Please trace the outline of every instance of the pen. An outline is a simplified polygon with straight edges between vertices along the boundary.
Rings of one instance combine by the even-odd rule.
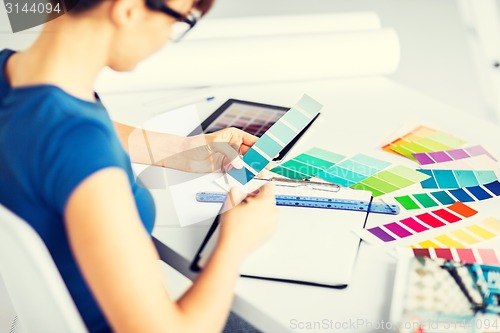
[[[178,108],[203,102],[208,102],[214,100],[215,98],[211,92],[205,90],[198,92],[191,92],[180,95],[175,96],[169,95],[168,97],[164,97],[144,103],[143,105],[147,107],[161,107],[161,111],[166,111]]]

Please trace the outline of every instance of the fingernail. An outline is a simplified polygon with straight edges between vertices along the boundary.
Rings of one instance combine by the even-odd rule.
[[[240,169],[244,167],[244,163],[242,159],[239,156],[235,158],[231,163],[231,165],[234,165],[232,166],[238,169]]]

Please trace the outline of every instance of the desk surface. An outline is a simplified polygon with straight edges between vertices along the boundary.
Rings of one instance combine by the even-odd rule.
[[[227,98],[232,97],[280,105],[291,105],[305,92],[324,104],[321,117],[292,150],[289,154],[293,156],[312,146],[318,146],[344,154],[366,152],[392,162],[411,165],[406,159],[383,152],[378,148],[385,139],[404,125],[408,125],[410,130],[414,125],[424,124],[454,133],[470,142],[483,144],[495,155],[500,156],[500,150],[492,144],[500,138],[498,128],[491,124],[459,112],[385,78],[344,79],[251,86],[225,87],[215,91],[217,102],[199,106],[200,117],[205,117]],[[233,310],[264,332],[374,332],[373,327],[389,320],[390,305],[396,260],[385,250],[362,243],[351,283],[345,290],[330,289],[242,278],[238,283]],[[187,268],[208,229],[207,223],[181,228],[178,223],[173,204],[167,191],[153,190],[158,211],[156,227],[154,233],[162,258],[176,269],[190,278],[195,277]],[[115,119],[137,124],[145,115],[132,117],[129,112],[123,113],[110,110]],[[370,214],[368,226],[388,220],[389,216]],[[317,330],[307,329],[306,324],[319,321],[322,326]]]

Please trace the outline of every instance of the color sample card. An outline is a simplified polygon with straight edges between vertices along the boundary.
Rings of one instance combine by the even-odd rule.
[[[259,139],[247,152],[243,157],[243,161],[245,165],[242,169],[238,169],[234,168],[228,171],[219,184],[225,187],[231,186],[232,179],[241,184],[245,185],[267,166],[269,162],[305,128],[318,114],[322,105],[307,95],[304,95],[295,106],[294,106],[270,128]]]
[[[449,232],[427,240],[419,242],[413,245],[414,248],[466,248],[477,245],[483,242],[492,240],[498,236],[500,232],[500,220],[494,217],[490,217],[480,222],[473,224],[463,228],[454,230]]]
[[[413,160],[415,160],[414,153],[421,153],[454,149],[460,147],[466,142],[450,134],[423,126],[420,126],[409,133],[382,147],[383,150],[390,152],[397,153]]]
[[[411,194],[403,196],[395,197],[395,199],[404,209],[409,210],[429,208],[440,206],[453,204],[453,203],[458,201],[463,202],[468,202],[481,201],[500,196],[500,181],[494,181],[494,182],[482,185],[446,190],[431,192],[427,193]]]
[[[429,178],[421,182],[422,188],[439,189],[448,189],[475,186],[483,184],[487,184],[493,182],[497,179],[496,173],[492,170],[448,170],[426,169],[419,169],[417,170],[429,176]]]
[[[343,160],[327,170],[319,172],[316,176],[317,177],[344,187],[349,187],[377,173],[391,165],[391,163],[381,160],[362,154],[358,154],[345,160]]]
[[[403,219],[399,221],[394,222],[366,229],[361,232],[362,238],[368,241],[372,240],[378,243],[384,243],[393,242],[405,238],[414,236],[426,231],[431,230],[452,224],[475,215],[477,211],[466,205],[460,202],[456,202],[450,206]]]
[[[432,152],[418,153],[414,153],[413,156],[417,161],[421,165],[426,165],[446,162],[458,160],[465,159],[475,156],[485,155],[491,158],[492,160],[497,161],[485,148],[479,145],[468,147],[465,148],[442,151]]]
[[[414,256],[421,257],[428,257],[434,259],[454,260],[455,261],[471,264],[500,265],[499,254],[495,249],[471,248],[415,248],[410,250]]]
[[[284,115],[286,111],[275,110],[271,110],[268,108],[260,106],[252,105],[235,102],[225,111],[212,122],[205,132],[210,133],[230,127],[238,128],[259,137],[264,133]]]
[[[314,147],[304,153],[297,156],[292,159],[285,162],[272,169],[271,171],[278,174],[291,179],[298,180],[308,179],[316,175],[321,171],[324,171],[328,169],[345,158],[345,156],[341,155],[319,148]]]
[[[417,171],[401,165],[399,165],[378,173],[358,183],[351,186],[351,188],[362,190],[367,190],[371,191],[373,196],[375,197],[389,193],[423,181],[429,177],[429,176]]]

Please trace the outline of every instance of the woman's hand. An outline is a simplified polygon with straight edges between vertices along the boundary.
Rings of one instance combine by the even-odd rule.
[[[228,128],[210,134],[195,136],[187,139],[185,151],[170,158],[185,160],[185,171],[202,173],[225,170],[230,165],[237,168],[243,168],[243,163],[239,155],[245,154],[248,150],[259,138],[236,128]],[[166,167],[170,164],[167,158]]]
[[[272,233],[275,229],[277,224],[278,213],[273,188],[271,184],[266,184],[255,192],[247,196],[236,188],[231,189],[225,203],[225,208],[226,212],[221,216],[221,230],[219,244],[223,248],[233,254],[236,261],[240,262],[253,250],[269,238]]]

